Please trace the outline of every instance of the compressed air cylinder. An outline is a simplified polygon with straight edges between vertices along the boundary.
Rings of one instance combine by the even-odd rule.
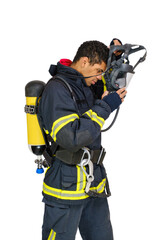
[[[37,99],[41,94],[44,88],[45,84],[44,82],[35,80],[30,82],[25,86],[25,90],[26,102],[25,111],[27,114],[27,126],[28,140],[28,144],[29,148],[32,152],[33,153],[38,156],[42,154],[45,148],[45,143],[41,129],[38,121],[37,114],[36,105]]]

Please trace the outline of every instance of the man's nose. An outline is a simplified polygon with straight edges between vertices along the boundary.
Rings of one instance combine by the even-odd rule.
[[[102,75],[98,75],[100,76],[97,76],[97,80],[102,80]]]

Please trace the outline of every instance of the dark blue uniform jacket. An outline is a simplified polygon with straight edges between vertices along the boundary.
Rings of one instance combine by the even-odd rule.
[[[71,152],[75,152],[83,147],[87,147],[92,150],[96,150],[101,148],[101,129],[105,121],[109,116],[111,112],[110,106],[104,101],[99,99],[95,99],[91,90],[86,84],[82,75],[74,69],[68,66],[64,66],[59,62],[55,67],[56,71],[54,72],[67,81],[71,87],[74,93],[80,114],[79,115],[75,104],[68,89],[60,82],[55,80],[50,81],[46,86],[41,99],[39,107],[39,112],[42,117],[45,130],[48,132],[56,143],[63,148]],[[43,189],[44,198],[50,201],[57,201],[65,203],[78,203],[86,200],[89,196],[85,193],[86,177],[84,173],[80,167],[76,165],[69,165],[61,161],[55,157],[53,164],[51,167],[47,169],[44,180]],[[91,190],[100,193],[104,191],[106,180],[106,173],[103,165],[94,164],[94,180],[91,186]]]

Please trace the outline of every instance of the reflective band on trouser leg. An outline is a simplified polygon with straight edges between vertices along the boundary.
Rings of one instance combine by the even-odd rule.
[[[89,117],[90,117],[92,121],[94,121],[99,124],[101,128],[103,127],[105,120],[101,117],[98,116],[97,113],[93,112],[91,109],[89,110],[88,111],[83,114],[85,114]]]
[[[56,238],[56,232],[52,231],[54,230],[52,228],[49,236],[47,240],[55,240]]]
[[[76,114],[72,114],[65,116],[58,119],[53,123],[52,128],[51,134],[50,134],[54,141],[56,141],[56,136],[60,129],[70,122],[71,122],[79,118],[80,117]]]
[[[77,191],[69,191],[53,188],[48,186],[47,184],[43,183],[43,192],[44,194],[49,195],[55,197],[59,199],[70,200],[78,200],[85,199],[89,197],[85,192],[84,189]],[[106,178],[102,180],[97,187],[91,187],[90,190],[95,191],[97,193],[102,193],[104,191],[106,183]]]
[[[77,187],[76,191],[80,191],[84,189],[86,184],[86,176],[81,167],[77,165],[76,168],[77,166]]]

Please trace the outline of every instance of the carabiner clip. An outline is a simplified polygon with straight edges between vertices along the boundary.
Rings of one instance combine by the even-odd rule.
[[[88,148],[84,147],[81,149],[84,151],[82,156],[81,159],[80,163],[77,165],[82,167],[84,167],[82,166],[88,165],[89,162],[91,158],[91,155]],[[87,158],[83,158],[85,157],[85,154],[87,154]]]

